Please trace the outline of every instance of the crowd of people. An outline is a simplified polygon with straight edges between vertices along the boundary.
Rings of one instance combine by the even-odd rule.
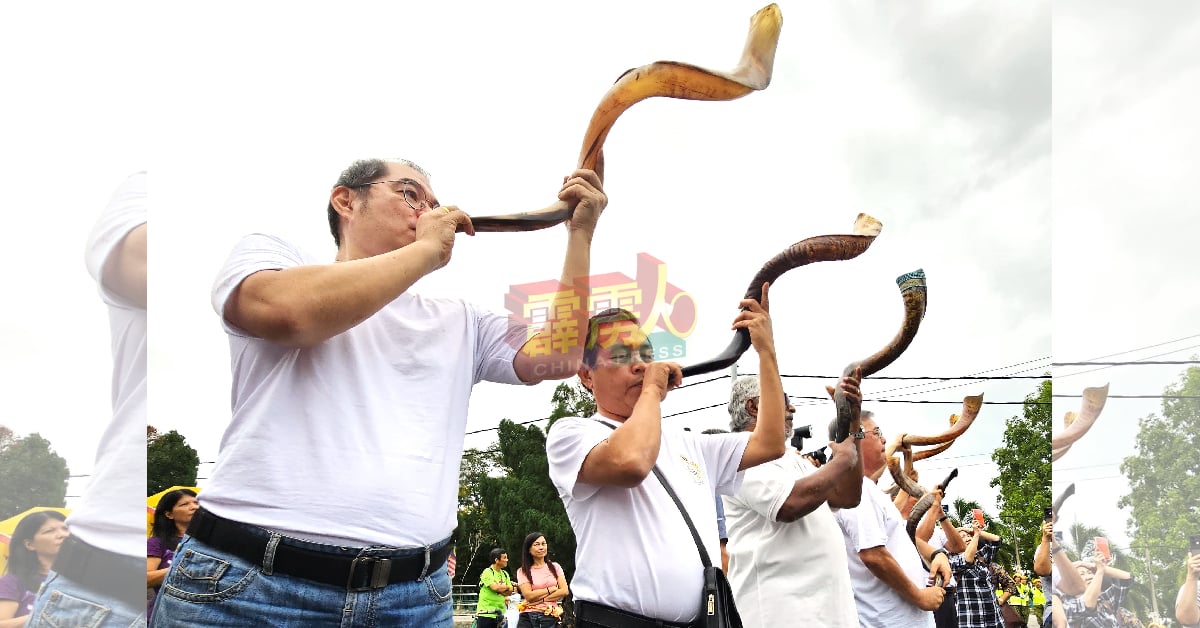
[[[109,307],[114,333],[114,417],[96,468],[105,481],[77,510],[54,558],[50,540],[13,543],[37,555],[3,584],[0,613],[29,611],[31,583],[46,577],[32,611],[53,621],[67,596],[112,609],[103,625],[128,625],[147,615],[150,625],[452,625],[447,561],[456,520],[457,483],[470,390],[482,380],[522,386],[576,376],[596,399],[597,416],[561,418],[547,436],[549,470],[577,539],[576,570],[569,581],[539,532],[526,537],[515,578],[507,572],[508,552],[497,550],[480,580],[479,624],[497,619],[507,597],[521,595],[521,625],[537,628],[557,623],[570,596],[577,626],[692,626],[701,618],[701,591],[714,565],[748,627],[792,623],[831,626],[1001,626],[1006,609],[1029,608],[1016,581],[1005,582],[993,565],[997,539],[985,528],[952,525],[936,503],[910,538],[903,513],[876,485],[886,466],[881,419],[860,410],[859,373],[838,381],[839,392],[852,403],[851,437],[830,445],[831,457],[821,465],[787,447],[793,411],[780,379],[766,284],[761,299],[742,300],[732,327],[747,331],[759,360],[758,377],[739,379],[730,403],[730,431],[704,435],[662,428],[661,403],[683,381],[680,365],[659,361],[633,313],[614,309],[591,317],[586,298],[593,236],[607,202],[600,173],[582,168],[565,177],[558,196],[569,208],[561,266],[562,291],[551,308],[562,328],[579,329],[581,341],[558,353],[530,350],[552,342],[547,328],[530,337],[523,325],[459,299],[422,297],[411,288],[420,278],[448,266],[458,233],[475,234],[470,215],[437,201],[429,173],[411,161],[371,159],[353,162],[332,186],[325,211],[336,254],[324,259],[270,234],[249,235],[236,246],[213,284],[212,305],[230,343],[233,414],[201,505],[185,490],[160,501],[146,552],[145,599],[136,591],[142,569],[133,525],[113,518],[143,478],[119,471],[127,449],[145,446],[145,174],[132,177],[97,227],[87,263]],[[1121,574],[1099,565],[1083,589],[1054,598],[1058,606],[1094,607]],[[1180,600],[1195,598],[1194,566],[1189,576]],[[785,568],[804,575],[804,582],[778,578]],[[1194,620],[1195,609],[1181,602],[1180,613]]]

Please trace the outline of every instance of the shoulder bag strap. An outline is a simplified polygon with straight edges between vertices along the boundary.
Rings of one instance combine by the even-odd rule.
[[[652,468],[652,471],[679,510],[688,526],[699,553],[703,567],[707,568],[712,567],[711,561],[695,526],[692,520],[675,492],[657,465]],[[615,431],[616,427],[604,421],[597,421]]]

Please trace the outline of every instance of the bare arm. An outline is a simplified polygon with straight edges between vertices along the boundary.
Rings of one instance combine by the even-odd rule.
[[[933,531],[939,519],[945,515],[941,508],[941,490],[935,487],[933,490],[933,500],[929,508],[924,515],[918,525],[915,532],[916,537],[929,541],[932,537]],[[948,542],[951,535],[947,535]],[[964,550],[956,550],[956,552],[960,552]]]
[[[143,223],[126,234],[120,243],[105,262],[102,273],[102,283],[119,296],[141,308],[145,308],[147,303],[147,224]]]
[[[583,340],[587,326],[591,242],[598,219],[607,203],[607,198],[602,190],[602,165],[597,165],[599,173],[584,169],[576,170],[571,177],[566,177],[558,198],[573,206],[571,217],[567,222],[568,241],[560,279],[561,284],[572,289],[557,293],[551,308],[552,312],[569,312],[566,320],[557,319],[540,331],[525,344],[544,343],[553,347],[556,343],[550,342],[556,328],[579,330],[576,342],[566,344],[567,352],[552,351],[548,354],[519,350],[514,359],[514,370],[523,382],[536,383],[549,379],[564,379],[574,376],[581,364],[584,350]]]
[[[166,574],[170,568],[159,568],[162,561],[162,557],[147,557],[147,587],[160,587]]]
[[[20,617],[8,619],[0,620],[0,628],[24,628],[27,624],[30,615],[25,615]]]
[[[0,619],[10,619],[14,617],[19,607],[19,602],[15,600],[0,600]]]
[[[1067,628],[1067,623],[1065,610],[1062,604],[1061,598],[1057,595],[1052,595],[1052,624],[1053,628]]]
[[[1094,577],[1087,587],[1083,594],[1083,601],[1086,608],[1090,609],[1094,609],[1104,588],[1104,577],[1105,569],[1097,569]]]
[[[982,532],[979,530],[975,530],[963,553],[964,560],[969,564],[973,563],[975,560]]]
[[[739,471],[779,458],[786,452],[785,417],[786,410],[774,344],[772,327],[769,313],[768,284],[763,283],[761,303],[748,298],[741,301],[740,306],[744,309],[733,322],[733,329],[745,328],[749,331],[752,343],[759,357],[759,374],[760,396],[758,419],[738,467]]]
[[[1196,555],[1188,553],[1187,572],[1185,582],[1178,592],[1175,608],[1176,619],[1182,624],[1189,625],[1200,624],[1200,604],[1197,600],[1197,582],[1200,577],[1200,554]]]
[[[255,336],[293,348],[314,346],[361,323],[409,289],[418,279],[440,267],[450,258],[448,248],[444,259],[440,258],[440,245],[419,239],[412,244],[390,252],[367,258],[322,265],[307,265],[272,271],[259,271],[245,278],[225,302],[224,315],[229,323]],[[434,229],[433,233],[452,240],[457,223],[467,220],[462,212],[431,211],[424,214],[418,221],[418,234],[422,225]]]
[[[887,549],[882,546],[859,550],[859,556],[865,565],[872,574],[886,584],[905,600],[923,610],[931,611],[936,609],[940,606],[944,593],[944,589],[937,587],[920,589],[913,584]]]
[[[560,569],[557,578],[557,584],[553,591],[545,598],[545,601],[556,602],[568,596],[569,594],[569,587],[564,575]]]
[[[1053,540],[1053,522],[1044,522],[1042,528],[1042,536],[1041,541],[1035,553],[1034,564],[1033,568],[1036,575],[1044,577],[1052,575],[1052,565],[1050,548]]]
[[[678,385],[682,378],[682,371],[678,364],[661,362],[648,364],[643,375],[642,390],[630,416],[605,440],[593,447],[585,458],[578,474],[578,481],[594,485],[632,488],[641,484],[651,472],[658,456],[661,439],[661,403],[670,388]]]
[[[1054,582],[1054,586],[1065,595],[1072,596],[1082,595],[1087,587],[1083,580],[1072,563],[1061,548],[1053,549],[1052,561],[1058,568],[1058,576]],[[1053,545],[1058,545],[1057,539]]]

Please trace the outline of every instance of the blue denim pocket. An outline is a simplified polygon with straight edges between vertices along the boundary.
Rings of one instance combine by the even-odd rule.
[[[428,593],[429,599],[432,603],[439,605],[449,603],[452,591],[450,577],[449,579],[445,565],[442,568],[426,577],[425,581]]]
[[[105,619],[110,615],[111,611],[108,607],[56,591],[52,591],[37,616],[35,625],[56,628],[96,628],[102,625]]]
[[[225,560],[188,548],[177,556],[159,594],[165,594],[180,599],[195,602],[218,602],[226,600],[245,590],[254,580],[260,571],[258,567],[246,568]]]

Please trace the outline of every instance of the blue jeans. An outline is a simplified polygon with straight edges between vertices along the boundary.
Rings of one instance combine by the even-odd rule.
[[[146,626],[145,607],[129,607],[127,603],[97,595],[71,580],[51,571],[42,586],[25,628],[60,628],[69,626],[73,628],[141,628]]]
[[[450,581],[444,564],[421,580],[395,583],[379,589],[356,591],[277,573],[264,573],[271,565],[260,566],[228,553],[216,550],[186,535],[167,574],[154,605],[151,626],[162,628],[195,627],[267,626],[412,627],[450,628],[453,624]],[[424,554],[424,549],[377,548],[357,550],[288,539],[289,544],[327,552],[388,557],[398,557]]]

